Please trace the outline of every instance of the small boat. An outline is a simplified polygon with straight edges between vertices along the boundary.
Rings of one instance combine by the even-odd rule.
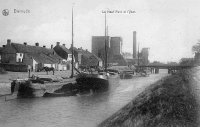
[[[16,95],[16,98],[23,98],[42,97],[50,97],[67,96],[71,96],[76,94],[76,89],[77,89],[75,85],[75,79],[64,79],[62,78],[58,79],[57,77],[55,78],[42,75],[41,76],[33,76],[29,78],[25,79],[16,79],[12,81],[11,86],[11,95]]]

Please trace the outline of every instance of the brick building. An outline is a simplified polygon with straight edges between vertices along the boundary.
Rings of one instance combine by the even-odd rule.
[[[41,47],[40,48],[39,43],[35,43],[35,46],[27,45],[27,43],[25,41],[24,44],[13,43],[12,44],[10,39],[8,39],[7,42],[8,43],[4,46],[3,47],[1,57],[1,66],[3,66],[6,70],[11,71],[28,71],[28,68],[31,68],[32,71],[37,71],[41,70],[44,66],[50,67],[54,67],[57,71],[59,65],[63,59],[58,55],[56,53],[53,49],[49,48],[44,47],[46,46]]]
[[[127,65],[126,60],[123,58],[122,53],[122,38],[120,37],[98,36],[92,36],[92,53],[94,54],[103,60],[104,63],[105,61],[105,43],[107,47],[107,52],[108,64],[117,65]]]
[[[149,63],[148,56],[149,58],[149,48],[142,48],[140,55],[141,60],[141,64],[144,65],[148,65]]]
[[[93,53],[92,53],[87,50],[85,50],[81,48],[75,48],[74,46],[74,51],[75,61],[77,64],[78,68],[93,67],[102,67],[102,60]],[[71,48],[70,49],[71,51]]]
[[[120,37],[111,37],[110,42],[110,48],[112,55],[121,55],[122,53],[122,38]]]

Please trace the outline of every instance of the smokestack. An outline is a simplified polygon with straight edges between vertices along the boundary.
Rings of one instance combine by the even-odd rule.
[[[53,49],[53,45],[51,45],[51,49]]]
[[[137,48],[136,45],[137,47],[136,36],[136,31],[133,31],[133,58],[136,58],[137,56]]]

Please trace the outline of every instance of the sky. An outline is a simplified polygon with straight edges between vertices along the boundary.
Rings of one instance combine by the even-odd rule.
[[[154,61],[169,62],[173,61],[177,62],[182,58],[193,57],[194,55],[191,50],[192,46],[200,40],[200,1],[196,0],[121,0],[0,0],[0,46],[5,45],[7,39],[11,39],[13,43],[20,43],[26,42],[30,45],[34,45],[38,41],[42,47],[44,45],[49,48],[51,44],[56,45],[56,42],[60,42],[68,47],[71,45],[72,23],[72,5],[74,8],[74,43],[75,47],[81,47],[90,51],[91,51],[91,40],[92,36],[104,36],[104,11],[108,12],[107,14],[108,36],[120,36],[123,40],[123,44],[122,51],[132,53],[133,47],[133,31],[137,31],[137,42],[140,46],[140,49],[147,46],[149,49],[149,61]],[[5,9],[9,9],[9,15],[5,16],[1,13]],[[21,13],[15,13],[16,10],[26,11],[27,13],[19,12]],[[112,11],[115,13],[108,13]],[[134,13],[127,13],[132,12]]]

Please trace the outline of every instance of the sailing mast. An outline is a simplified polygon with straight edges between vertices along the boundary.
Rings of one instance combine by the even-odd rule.
[[[138,44],[138,67],[139,65],[139,42]]]
[[[73,78],[74,74],[74,69],[73,71],[74,67],[74,62],[73,64],[74,60],[74,56],[73,58],[74,54],[74,50],[73,46],[74,48],[73,44],[74,46],[73,42],[74,44],[73,39],[73,35],[74,37],[73,30],[73,5],[72,7],[72,42],[71,46],[72,50],[72,62],[71,60],[72,67],[71,76],[69,77]]]
[[[105,14],[105,71],[107,74],[107,35],[106,32],[107,34],[106,30],[106,26],[107,28],[106,23],[106,11]]]

